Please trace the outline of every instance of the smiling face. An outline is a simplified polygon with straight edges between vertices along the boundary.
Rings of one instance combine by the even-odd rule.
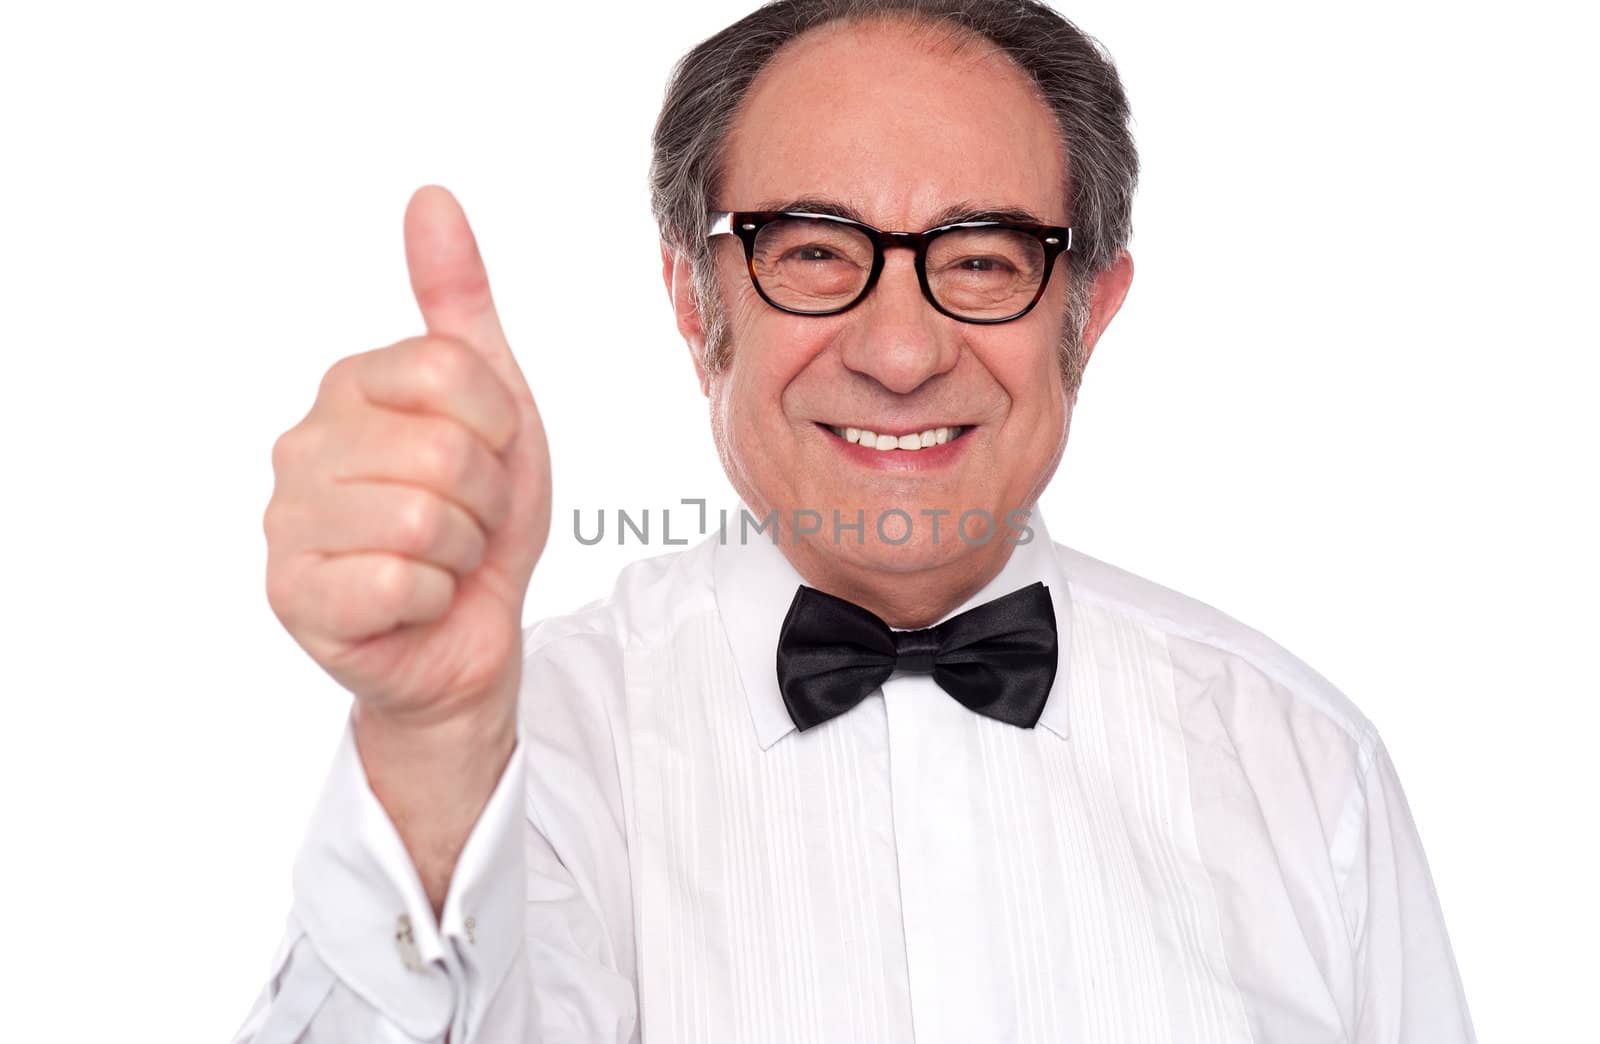
[[[1030,508],[1055,470],[1065,447],[1070,407],[1059,364],[1069,271],[1059,260],[1039,305],[1020,319],[993,325],[973,325],[940,315],[922,295],[910,250],[890,249],[871,295],[847,312],[824,317],[787,314],[763,302],[752,287],[739,240],[721,235],[711,242],[729,346],[725,363],[703,373],[717,446],[732,484],[757,516],[778,513],[782,549],[809,583],[873,609],[895,626],[921,626],[959,604],[997,572],[1010,552],[1008,514]],[[729,139],[718,210],[830,209],[886,230],[919,231],[968,213],[1005,212],[1030,215],[1041,224],[1068,225],[1065,156],[1056,122],[1023,73],[989,44],[929,33],[927,26],[885,21],[824,26],[786,46],[753,84]],[[682,260],[667,255],[667,276],[692,353],[703,363],[704,339],[688,300]],[[1097,302],[1085,336],[1087,348],[1121,301],[1121,285]],[[801,536],[792,531],[795,519],[820,521],[820,532]],[[834,510],[847,525],[865,518],[864,531],[833,528]],[[877,436],[870,447],[848,439],[852,429]],[[956,530],[965,514],[967,537]]]

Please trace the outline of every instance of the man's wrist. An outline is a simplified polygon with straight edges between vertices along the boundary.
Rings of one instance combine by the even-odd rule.
[[[441,909],[461,850],[505,770],[516,744],[516,704],[496,699],[479,712],[425,724],[387,719],[357,701],[352,716],[352,733],[368,783],[404,843],[436,915]]]

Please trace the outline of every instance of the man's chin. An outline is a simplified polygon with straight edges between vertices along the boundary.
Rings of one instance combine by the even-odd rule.
[[[988,541],[964,540],[951,525],[936,536],[930,532],[912,533],[906,540],[898,541],[900,534],[891,532],[889,541],[880,538],[869,526],[863,538],[850,529],[836,535],[827,531],[801,537],[804,556],[815,566],[844,573],[900,576],[947,571],[964,563],[993,555],[998,548],[1007,547],[1001,534]]]

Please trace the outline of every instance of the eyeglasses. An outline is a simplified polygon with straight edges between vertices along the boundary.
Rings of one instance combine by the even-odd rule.
[[[924,297],[943,315],[967,323],[990,324],[1016,320],[1031,310],[1042,296],[1056,257],[1072,248],[1072,228],[1002,221],[964,221],[913,233],[881,230],[844,217],[804,212],[758,211],[754,212],[712,212],[708,237],[735,235],[742,241],[754,290],[770,305],[788,313],[819,316],[836,315],[852,308],[870,293],[883,269],[885,250],[895,247],[915,250],[915,268]]]

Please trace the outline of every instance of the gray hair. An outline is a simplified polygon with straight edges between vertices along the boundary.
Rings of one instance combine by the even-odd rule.
[[[752,83],[783,46],[811,30],[833,22],[898,17],[942,27],[990,42],[1029,76],[1056,117],[1067,152],[1067,210],[1074,229],[1073,251],[1065,256],[1070,274],[1066,344],[1062,344],[1063,379],[1072,394],[1083,371],[1080,342],[1093,277],[1113,264],[1131,237],[1131,209],[1138,171],[1137,154],[1129,127],[1130,107],[1113,63],[1098,43],[1048,7],[1033,0],[775,0],[695,46],[674,67],[654,132],[650,180],[652,208],[664,241],[691,261],[696,298],[707,328],[707,369],[715,371],[726,361],[726,320],[716,292],[707,237],[707,214],[721,186],[728,135]]]

